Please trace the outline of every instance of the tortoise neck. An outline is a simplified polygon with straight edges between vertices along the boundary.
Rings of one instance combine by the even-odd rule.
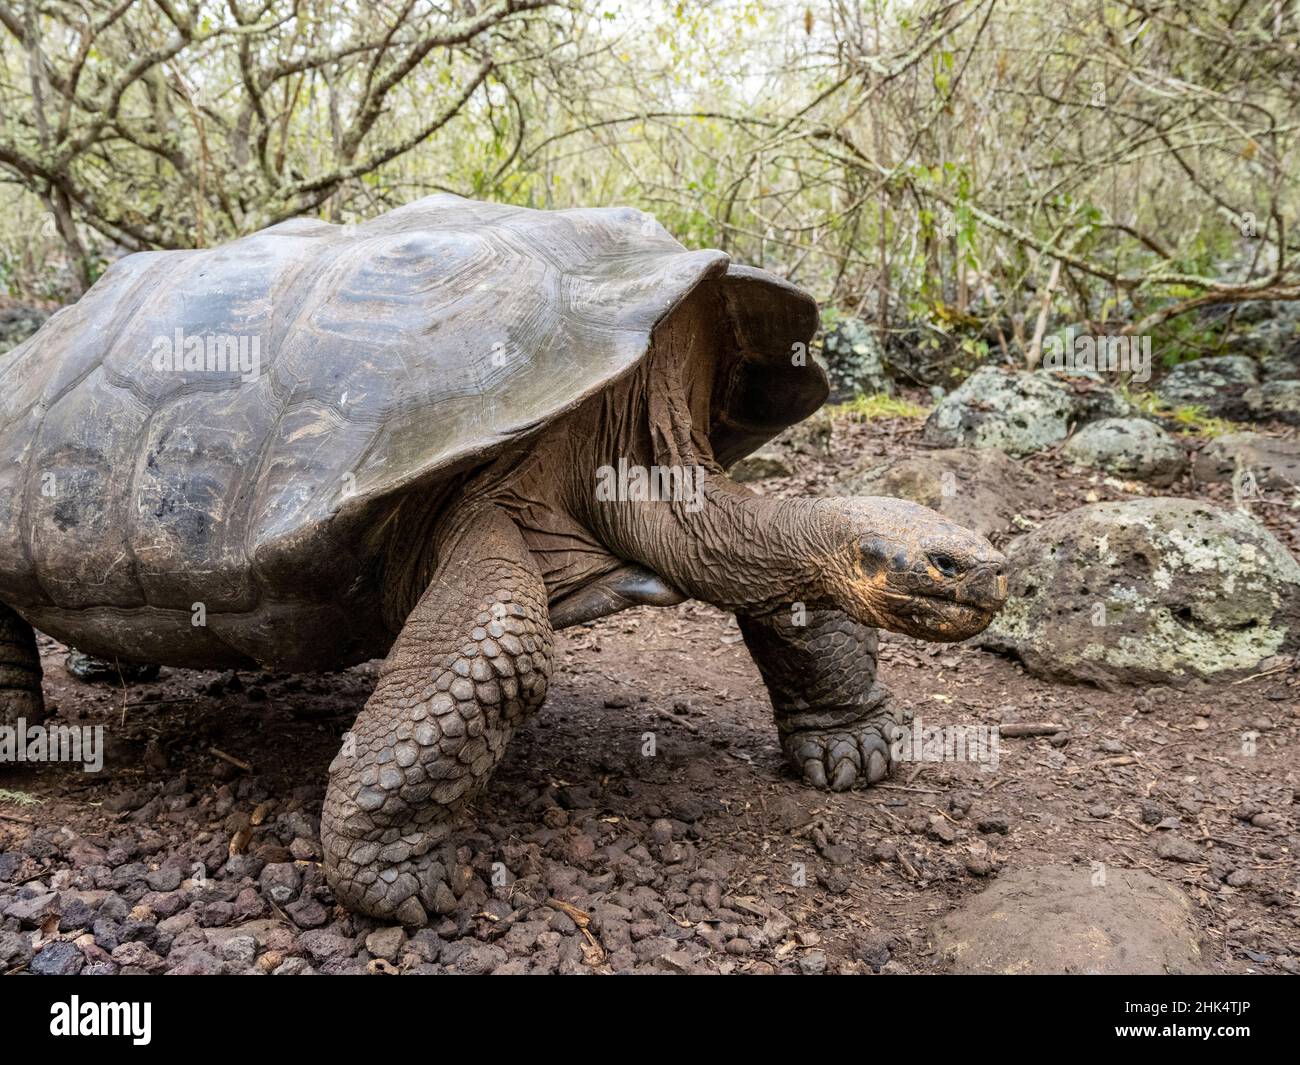
[[[646,472],[613,468],[604,487],[599,483],[591,520],[599,538],[618,556],[642,563],[685,594],[728,610],[765,613],[792,602],[817,601],[823,596],[815,562],[829,551],[827,509],[816,499],[775,499],[757,496],[703,465]]]

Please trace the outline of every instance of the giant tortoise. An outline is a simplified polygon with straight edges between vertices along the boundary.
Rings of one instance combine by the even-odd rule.
[[[785,755],[810,784],[838,789],[879,780],[891,767],[883,693],[875,682],[875,626],[934,640],[959,640],[981,631],[1006,597],[1001,556],[983,539],[925,508],[895,499],[766,498],[730,482],[723,470],[825,401],[827,379],[805,348],[818,322],[813,300],[778,277],[732,264],[720,250],[687,251],[651,218],[632,209],[531,210],[437,195],[352,227],[296,219],[214,249],[133,254],[115,263],[85,296],[0,360],[0,716],[37,720],[43,711],[34,627],[91,654],[189,668],[332,670],[386,655],[376,687],[331,766],[321,825],[327,876],[339,901],[368,914],[416,925],[447,906],[442,856],[458,809],[488,778],[514,732],[542,704],[553,665],[553,631],[637,604],[673,604],[691,596],[735,613],[770,694]]]

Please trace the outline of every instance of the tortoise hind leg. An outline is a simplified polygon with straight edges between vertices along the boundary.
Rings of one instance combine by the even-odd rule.
[[[543,580],[514,523],[501,511],[488,506],[468,516],[445,535],[435,576],[409,617],[382,668],[378,684],[333,763],[322,816],[325,872],[337,898],[349,908],[409,925],[425,924],[431,912],[448,912],[453,901],[438,848],[450,836],[459,808],[488,780],[514,730],[542,703],[552,665],[552,635]]]
[[[839,610],[807,610],[804,624],[797,624],[787,612],[762,617],[737,615],[744,639],[769,691],[781,743],[788,763],[809,785],[841,792],[858,782],[873,784],[887,775],[892,768],[891,744],[896,720],[889,707],[889,691],[876,682],[877,636],[874,628],[857,622]]]
[[[0,602],[0,725],[12,725],[22,718],[29,725],[38,724],[44,718],[44,706],[41,688],[42,671],[33,628],[10,608]]]

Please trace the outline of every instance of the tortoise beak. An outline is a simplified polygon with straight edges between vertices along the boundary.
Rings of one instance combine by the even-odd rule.
[[[999,610],[1007,599],[1008,585],[1005,569],[1005,559],[999,553],[994,558],[979,562],[966,571],[958,581],[955,598],[957,602],[991,611]]]

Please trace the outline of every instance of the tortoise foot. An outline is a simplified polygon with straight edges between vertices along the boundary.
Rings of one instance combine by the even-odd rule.
[[[407,836],[385,845],[363,841],[333,847],[336,856],[332,866],[331,883],[337,900],[351,910],[411,927],[425,926],[435,914],[446,915],[455,909],[456,897],[452,890],[448,864],[453,857],[435,846],[435,840],[426,834]],[[433,836],[445,838],[451,829],[449,824]],[[346,856],[337,856],[340,850],[346,851]]]
[[[877,711],[860,718],[831,723],[824,719],[833,715],[809,714],[802,721],[799,715],[792,715],[781,722],[782,746],[789,764],[808,786],[835,791],[845,791],[856,785],[872,785],[885,778],[892,772],[894,763],[890,748],[895,722],[890,716]]]

